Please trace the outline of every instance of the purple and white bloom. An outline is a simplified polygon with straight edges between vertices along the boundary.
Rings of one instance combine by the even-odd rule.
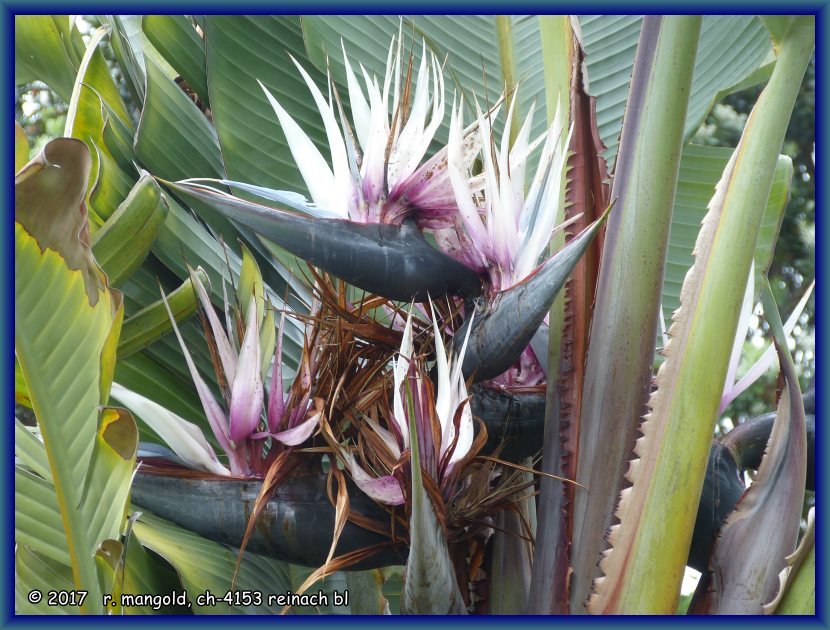
[[[531,108],[511,148],[510,131],[516,100],[514,97],[508,111],[501,140],[498,146],[492,139],[491,115],[478,111],[477,131],[483,169],[480,176],[474,179],[469,172],[468,142],[465,137],[462,120],[463,102],[453,106],[448,149],[449,176],[459,210],[459,216],[453,228],[436,231],[436,237],[439,247],[474,270],[487,276],[491,295],[514,286],[532,274],[549,245],[552,234],[566,225],[556,226],[556,217],[563,214],[568,151],[571,132],[565,133],[565,125],[558,107],[552,124],[542,136],[530,141],[530,130],[534,112]],[[529,156],[541,145],[542,149],[534,176],[526,190],[525,183]]]
[[[445,348],[437,321],[433,318],[435,341],[437,384],[434,391],[426,376],[423,364],[414,354],[411,315],[407,319],[400,348],[393,367],[393,396],[392,417],[388,420],[389,431],[367,417],[366,423],[381,439],[388,451],[388,460],[397,461],[410,445],[410,425],[414,424],[422,465],[428,474],[442,486],[455,465],[469,455],[473,443],[474,429],[466,385],[461,371],[467,338],[456,357]],[[341,449],[341,455],[356,485],[368,495],[378,501],[392,505],[403,505],[405,498],[401,476],[393,474],[378,476],[370,475],[347,449]],[[452,488],[443,488],[448,494]],[[454,425],[458,415],[458,428]],[[434,432],[437,425],[439,433]]]
[[[306,352],[301,362],[299,378],[306,387],[301,387],[302,395],[296,396],[283,392],[281,365],[282,325],[279,329],[271,372],[272,378],[266,407],[262,376],[261,339],[260,323],[254,297],[248,307],[242,342],[238,350],[233,340],[233,322],[226,302],[227,331],[223,326],[214,309],[207,292],[197,275],[191,272],[191,277],[210,330],[222,376],[228,385],[226,405],[228,411],[218,402],[207,384],[200,374],[182,337],[165,299],[165,304],[207,418],[218,442],[228,457],[231,474],[246,477],[255,474],[261,474],[280,449],[280,445],[295,446],[307,440],[319,425],[322,411],[314,409],[314,402],[310,397],[310,382],[314,372],[313,353]],[[272,437],[272,445],[267,455],[263,451],[264,441]],[[273,325],[272,320],[266,318],[266,325]],[[260,428],[265,410],[264,427]]]
[[[349,100],[354,123],[350,127],[341,109],[339,118],[330,95],[327,100],[303,67],[292,58],[304,79],[321,115],[329,145],[330,163],[325,159],[310,139],[265,86],[261,84],[280,122],[295,161],[304,179],[315,208],[320,215],[363,223],[399,224],[407,217],[414,216],[422,226],[448,225],[456,209],[453,191],[447,175],[445,149],[424,162],[427,150],[443,120],[445,107],[443,74],[439,62],[424,44],[410,103],[403,102],[411,87],[405,84],[400,35],[390,46],[383,85],[361,65],[358,78],[343,48]]]

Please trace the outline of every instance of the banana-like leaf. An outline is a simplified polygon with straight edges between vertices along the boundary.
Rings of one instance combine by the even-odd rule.
[[[15,84],[19,85],[37,80],[42,81],[58,94],[64,102],[69,102],[73,89],[74,78],[84,51],[84,44],[80,34],[73,24],[73,16],[65,15],[16,15],[14,19],[15,65]]]
[[[119,536],[131,480],[137,442],[137,432],[131,416],[123,410],[105,409],[103,415],[103,426],[96,439],[80,509],[86,519],[88,544],[87,548],[97,550],[103,542]],[[69,568],[72,561],[51,471],[42,469],[46,456],[45,447],[22,426],[15,434],[20,443],[15,449],[23,455],[22,459],[36,471],[47,472],[47,477],[38,476],[20,467],[15,467],[15,541]]]
[[[185,177],[223,177],[225,173],[216,133],[210,122],[179,86],[167,76],[155,61],[147,59],[146,93],[135,141],[135,151],[145,168],[154,175],[176,180]]]
[[[666,321],[670,321],[672,313],[680,306],[679,297],[684,278],[693,262],[692,252],[701,222],[706,213],[708,203],[732,153],[728,148],[693,145],[687,145],[682,152],[671,226],[662,296],[662,306]],[[771,192],[767,200],[754,257],[755,265],[754,294],[759,295],[761,279],[771,260],[785,206],[789,196],[793,169],[790,157],[780,155],[776,164]]]
[[[770,43],[761,23],[753,16],[713,16],[704,17],[687,112],[684,135],[687,140],[693,136],[718,98],[736,89],[766,58],[770,51]],[[608,148],[606,154],[610,166],[614,163],[633,64],[637,35],[641,18],[632,16],[584,16],[580,18],[587,55],[590,93],[597,97],[597,119],[602,139]]]
[[[64,531],[54,487],[51,482],[21,468],[15,466],[15,540],[18,544],[27,546],[47,558],[69,567],[71,563],[66,535]]]
[[[116,59],[123,73],[125,81],[130,92],[138,101],[143,100],[144,94],[145,76],[143,36],[141,29],[141,16],[130,15],[126,16],[104,15],[98,17],[102,25],[108,25],[111,29],[111,45]]]
[[[131,535],[127,543],[127,548],[124,566],[124,576],[123,593],[152,596],[174,592],[181,593],[183,588],[175,569],[161,557],[145,548],[135,535]],[[151,604],[133,607],[125,606],[123,610],[125,614],[172,614],[181,615],[192,614],[192,610],[185,605],[172,604],[168,606],[155,606]]]
[[[87,536],[90,548],[100,551],[99,546],[119,534],[135,458],[136,432],[132,418],[123,411],[108,409],[104,411],[104,425],[97,438],[87,478],[83,503],[80,509],[89,515]],[[51,473],[46,479],[31,473],[18,466],[15,470],[15,540],[20,545],[25,545],[40,556],[61,564],[69,573],[72,560],[54,486],[51,481]],[[17,450],[25,451],[23,460],[36,463],[46,459],[44,445],[32,437],[36,443],[24,447],[25,441]],[[26,440],[17,431],[17,440]],[[99,505],[95,510],[89,507]]]
[[[601,565],[605,575],[589,608],[594,612],[674,612],[705,473],[706,462],[731,348],[724,340],[733,340],[745,288],[786,127],[813,47],[814,25],[812,18],[799,18],[781,47],[775,71],[749,117],[741,140],[722,177],[698,237],[695,262],[686,279],[681,296],[681,306],[674,319],[664,353],[666,359],[657,374],[657,389],[649,402],[650,412],[639,429],[642,433],[627,475],[633,486],[623,492],[617,512],[621,522],[608,537],[613,548]],[[664,533],[673,533],[669,542]],[[764,530],[768,540],[771,529]]]
[[[15,613],[25,615],[69,615],[78,614],[79,608],[72,605],[60,606],[48,606],[48,596],[44,596],[39,602],[33,604],[29,598],[29,594],[35,590],[45,594],[51,591],[71,592],[75,588],[70,567],[43,555],[24,545],[18,545],[15,552]],[[85,599],[89,598],[88,594]]]
[[[136,173],[137,159],[133,147],[133,143],[135,132],[133,127],[124,123],[116,116],[110,114],[107,103],[102,101],[102,105],[106,112],[102,133],[104,152],[108,154],[123,173]]]
[[[16,173],[29,162],[29,148],[28,139],[25,132],[18,122],[15,120],[15,173]]]
[[[216,16],[205,17],[207,80],[214,123],[225,161],[228,178],[275,189],[303,191],[304,185],[273,111],[257,81],[261,82],[278,97],[290,93],[290,98],[280,99],[289,113],[304,129],[312,130],[311,137],[325,147],[325,135],[313,100],[296,97],[306,94],[306,86],[290,60],[289,54],[302,61],[305,56],[300,20],[297,16]],[[314,72],[315,79],[322,85],[323,75]],[[307,62],[303,64],[309,70],[313,70]],[[197,176],[193,172],[186,177]]]
[[[172,324],[162,301],[157,300],[125,320],[122,326],[118,347],[118,359],[123,359],[148,346],[172,331]],[[179,326],[196,311],[197,302],[192,279],[188,278],[175,290],[167,295],[167,300],[176,322]],[[203,269],[199,268],[194,272],[202,283],[209,286],[209,282]]]
[[[795,552],[803,506],[807,459],[806,427],[800,389],[781,320],[770,288],[768,284],[762,291],[764,312],[774,339],[784,380],[784,387],[779,401],[776,418],[764,457],[753,482],[723,526],[710,559],[711,583],[704,598],[698,602],[693,612],[719,614],[762,614],[765,604],[770,603],[773,611],[783,584],[779,582],[779,574],[787,568],[786,558]]]
[[[46,598],[38,605],[33,606],[25,596],[35,588],[45,593],[50,590],[72,590],[70,561],[54,489],[50,483],[16,466],[15,471],[15,515],[17,551],[16,558],[17,586],[16,609],[17,613],[55,614],[77,614],[78,606],[61,607],[57,610],[46,605]],[[117,573],[115,586],[119,587],[123,571],[124,593],[151,595],[168,593],[181,586],[172,568],[158,557],[152,557],[134,538],[128,545],[125,562],[122,566],[107,564],[103,567],[112,584],[113,572]],[[123,611],[128,614],[176,613],[181,614],[189,612],[187,608],[127,607]],[[121,544],[107,539],[95,557],[102,557],[102,550],[119,549],[119,554],[108,559],[121,560]],[[36,440],[42,459],[46,458],[43,444]],[[111,606],[107,612],[120,612]],[[21,590],[24,598],[19,597]]]
[[[197,596],[209,591],[217,597],[222,597],[232,589],[232,580],[237,555],[235,550],[192,533],[145,511],[134,525],[134,534],[145,548],[151,549],[167,560],[177,571],[187,594],[189,606],[195,614],[274,614],[280,611],[276,604],[267,605],[268,594],[282,595],[292,590],[288,565],[248,552],[244,554],[234,587],[235,591],[255,591],[263,594],[262,605],[245,605],[241,601],[236,604],[219,601],[214,605],[199,605],[196,601]]]
[[[119,538],[131,482],[138,444],[138,434],[134,419],[128,410],[116,408],[103,408],[101,426],[97,436],[85,482],[80,508],[87,523],[90,545],[96,548],[103,540]]]
[[[15,448],[15,455],[21,462],[38,476],[47,481],[51,482],[52,478],[47,457],[44,448],[42,441],[35,436],[31,430],[22,424],[19,420],[15,419],[15,440],[14,444]]]
[[[146,82],[146,63],[148,58],[154,61],[167,77],[174,80],[179,74],[153,44],[143,30],[143,15],[126,15],[110,16],[100,16],[102,23],[110,24],[114,30],[118,30],[118,43],[112,44],[115,54],[122,68],[126,67],[127,73],[137,84],[133,90],[139,100],[143,101],[145,96],[144,89]],[[195,16],[189,16],[192,20]]]
[[[101,541],[121,526],[118,502],[123,475],[112,468],[125,463],[131,469],[129,438],[133,438],[132,455],[137,441],[132,418],[103,423],[98,439],[99,407],[107,396],[100,388],[107,381],[110,368],[106,350],[113,342],[113,326],[119,326],[122,307],[120,295],[110,291],[89,250],[87,226],[83,203],[90,161],[86,146],[78,140],[58,139],[47,144],[42,153],[17,174],[15,184],[15,347],[45,445],[72,564],[75,587],[91,593],[82,610],[93,612],[101,609],[100,589],[93,555]],[[103,498],[99,493],[112,491],[116,493]],[[112,486],[99,485],[111,477]]]
[[[155,180],[146,174],[140,178],[127,197],[94,235],[92,241],[92,248],[96,259],[107,274],[111,285],[120,285],[121,281],[130,276],[146,257],[155,239],[157,232],[167,215],[167,205]]]
[[[597,564],[604,547],[630,449],[650,385],[659,299],[683,136],[683,126],[701,22],[700,18],[647,16],[643,23],[611,196],[616,202],[607,223],[585,370],[580,423],[579,452],[585,454],[578,458],[576,480],[591,491],[576,491],[573,512],[572,562],[574,573],[570,595],[571,612],[582,610],[597,572]],[[602,452],[601,459],[590,455]]]
[[[99,45],[107,33],[107,29],[99,28],[90,39],[76,75],[64,132],[65,136],[81,139],[87,144],[92,160],[92,165],[87,200],[92,220],[91,227],[93,231],[115,211],[118,205],[129,193],[136,178],[133,171],[124,172],[108,149],[103,139],[103,129],[110,115],[116,117],[130,129],[132,123],[100,49]]]
[[[411,389],[407,380],[406,388],[409,411],[409,433],[412,494],[409,522],[410,538],[410,550],[406,566],[401,605],[401,611],[405,614],[466,614],[466,608],[456,578],[447,543],[445,531],[437,515],[431,498],[425,487],[419,449],[419,440],[416,429],[415,411],[413,406]]]
[[[31,408],[32,404],[29,395],[27,386],[16,354],[15,357],[15,403],[21,405]]]
[[[294,16],[216,16],[202,17],[203,29],[206,35],[203,65],[206,69],[211,112],[228,178],[277,189],[302,190],[303,182],[291,156],[288,146],[258,80],[276,93],[283,89],[292,95],[286,104],[289,113],[304,125],[311,121],[320,122],[313,102],[295,97],[306,89],[301,77],[290,62],[288,53],[302,60],[305,56],[298,18]],[[271,254],[246,228],[239,228],[253,248],[260,256],[260,261],[270,259],[272,269],[263,267],[265,281],[281,296],[285,294],[285,283],[289,284],[297,295],[308,304],[310,297],[302,277],[306,265],[281,249]],[[326,136],[319,125],[310,132],[312,137],[321,144]],[[209,208],[196,205],[196,209],[205,216],[212,216],[212,225],[218,219]],[[235,194],[250,198],[243,190],[234,189]],[[225,236],[226,243],[233,243],[237,238]],[[193,172],[175,178],[195,177]],[[262,55],[261,50],[271,50],[274,54]]]
[[[719,16],[704,18],[692,85],[684,137],[688,139],[695,133],[718,96],[727,93],[754,71],[766,58],[770,50],[769,39],[762,24],[753,16]],[[616,154],[642,18],[634,15],[580,16],[590,82],[589,93],[597,97],[597,122],[610,167]],[[447,56],[455,89],[469,104],[471,94],[494,100],[503,84],[500,63],[487,63],[483,69],[479,59],[499,60],[494,16],[420,16],[405,19],[403,31],[422,35],[439,58]],[[381,74],[385,65],[390,36],[398,31],[398,16],[304,16],[302,22],[309,57],[322,72],[329,66],[336,82],[342,87],[346,86],[341,44],[343,38],[353,66],[363,62],[369,72]],[[519,82],[519,112],[526,112],[530,103],[544,100],[544,74],[539,49],[539,31],[536,18],[531,16],[511,16],[516,39],[515,60]],[[544,118],[537,121],[533,129],[534,136],[544,132]],[[420,54],[420,46],[414,46],[416,68]],[[445,128],[438,136],[447,137]]]
[[[188,16],[164,15],[144,15],[142,22],[142,30],[144,34],[167,61],[172,65],[205,105],[209,105],[205,60],[205,44],[203,39],[197,32]]]

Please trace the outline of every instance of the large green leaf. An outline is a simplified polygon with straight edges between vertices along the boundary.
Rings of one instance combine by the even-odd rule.
[[[224,177],[226,173],[246,181],[257,181],[251,170],[260,169],[277,174],[293,172],[280,166],[279,156],[288,152],[275,150],[268,139],[276,137],[278,130],[273,114],[255,80],[249,73],[266,73],[259,63],[250,58],[272,59],[261,55],[261,50],[282,49],[286,43],[285,29],[273,33],[267,29],[297,18],[272,18],[260,16],[250,20],[239,15],[224,19],[217,16],[209,19],[222,21],[222,27],[210,38],[207,52],[210,59],[209,76],[216,84],[210,83],[211,112],[215,127],[180,87],[164,73],[154,61],[147,59],[147,90],[136,140],[136,152],[145,167],[154,175],[170,180],[198,177]],[[224,253],[215,238],[221,238],[235,253],[240,237],[248,242],[259,257],[265,280],[275,291],[275,303],[280,303],[288,282],[296,292],[301,290],[299,284],[281,264],[276,262],[249,229],[236,227],[230,220],[195,200],[189,200],[190,207],[209,224],[213,234],[208,241],[224,262]],[[163,240],[156,249],[160,256],[181,278],[185,278],[180,246]],[[285,348],[286,355],[296,361],[300,350],[293,342],[298,339],[295,331],[286,337],[291,340]],[[202,265],[214,281],[209,262],[197,256],[187,258],[191,265]],[[213,283],[214,304],[221,305],[222,283]],[[251,37],[264,31],[266,38],[261,47],[252,46]],[[270,131],[259,124],[260,119],[272,127]],[[301,304],[294,302],[293,307],[302,309]],[[156,19],[148,19],[151,28]],[[222,69],[214,73],[213,65]],[[251,99],[261,99],[258,105]],[[248,79],[254,86],[245,85]]]
[[[144,101],[146,81],[146,59],[151,58],[169,79],[174,79],[178,74],[175,69],[171,67],[164,57],[153,45],[143,31],[142,26],[144,15],[107,15],[98,16],[103,24],[108,24],[113,29],[112,40],[113,51],[127,81],[127,86],[139,102]]]
[[[154,175],[171,180],[199,177],[224,177],[225,169],[222,152],[237,159],[248,152],[247,147],[220,147],[214,127],[178,85],[164,74],[155,62],[148,58],[146,97],[136,138],[135,150],[143,165]],[[230,221],[206,206],[190,199],[189,204],[210,226],[210,232],[188,215],[185,209],[169,196],[164,197],[171,209],[167,220],[160,230],[154,251],[165,264],[181,278],[187,278],[186,263],[203,267],[211,280],[213,302],[222,305],[222,277],[229,289],[235,285],[240,268],[236,242],[242,235],[261,256],[261,260],[270,260],[270,256],[259,241],[248,231],[237,229]],[[270,296],[273,303],[280,305],[288,278],[282,266],[271,264],[262,266],[266,281],[274,290]],[[297,326],[290,323],[286,331],[285,355],[295,364],[298,359],[302,336]],[[228,256],[216,237],[222,238],[227,246]],[[295,301],[292,305],[297,308],[303,308]],[[228,272],[228,259],[232,268]]]
[[[205,105],[209,105],[205,60],[205,44],[187,16],[164,15],[144,15],[142,22],[142,29],[147,38],[164,57],[178,72],[199,97]]]
[[[694,134],[718,96],[742,81],[764,61],[770,50],[769,38],[761,23],[752,16],[719,16],[704,17],[684,134],[687,139]],[[448,75],[454,88],[469,104],[473,93],[481,100],[494,101],[503,86],[494,16],[419,16],[404,19],[404,35],[414,32],[425,37],[428,44],[442,60],[448,54]],[[617,148],[641,22],[639,16],[580,16],[583,38],[587,56],[589,93],[597,97],[597,119],[601,138],[608,148],[606,156],[612,164]],[[320,70],[325,70],[327,61],[336,82],[342,89],[346,84],[340,41],[342,37],[353,65],[362,62],[370,73],[383,74],[391,36],[398,31],[398,16],[305,16],[302,21],[309,57]],[[539,29],[536,17],[513,16],[516,67],[519,80],[519,111],[524,115],[534,100],[539,108],[545,103],[542,60],[539,54]],[[547,119],[543,115],[535,121],[534,132],[540,133]],[[417,45],[414,51],[416,61],[421,53]]]
[[[160,299],[137,311],[129,318],[123,324],[118,346],[118,356],[122,359],[146,347],[172,331],[172,325],[162,300]],[[182,285],[167,295],[167,300],[176,322],[179,326],[196,311],[197,302],[192,279],[188,278]],[[203,270],[197,268],[195,272],[203,283],[207,283],[207,277]]]
[[[43,81],[53,89],[65,102],[69,102],[73,89],[74,78],[84,49],[84,45],[80,34],[72,23],[72,15],[16,15],[14,19],[15,27],[15,84],[18,85],[37,80]]]
[[[129,479],[136,442],[135,428],[129,415],[104,424],[99,435],[99,405],[104,404],[109,368],[106,350],[120,326],[121,296],[110,291],[86,244],[87,229],[83,203],[90,159],[86,147],[77,140],[59,139],[48,143],[41,154],[15,177],[15,348],[45,445],[72,565],[75,587],[91,593],[82,610],[93,612],[101,610],[100,588],[93,556],[101,541],[119,532],[122,513],[112,513],[125,498],[124,480]]]
[[[15,471],[15,541],[19,544],[26,545],[44,556],[69,567],[71,563],[66,537],[63,527],[54,487],[51,483],[34,474],[16,466]]]
[[[415,45],[411,46],[416,69],[422,53],[420,41],[421,36],[438,59],[447,59],[446,72],[449,89],[464,97],[468,119],[475,114],[475,97],[483,106],[495,102],[503,89],[503,77],[496,35],[496,16],[432,16],[404,17],[403,28],[404,45],[409,48],[411,32],[416,34]],[[338,85],[343,99],[347,102],[346,75],[341,44],[341,38],[353,69],[364,65],[370,77],[375,74],[382,85],[391,39],[399,33],[400,17],[392,15],[379,16],[304,16],[302,22],[308,57],[320,72],[330,68],[332,77]],[[517,69],[521,82],[519,94],[520,103],[528,103],[535,99],[542,105],[544,97],[540,62],[531,77],[526,70],[523,58],[518,53],[528,50],[523,47],[517,53]],[[444,143],[448,136],[448,114],[436,138]],[[534,130],[538,133],[545,124],[544,116],[538,116]],[[526,42],[530,33],[524,28],[522,42]],[[525,27],[536,19],[523,18]],[[535,63],[539,61],[537,48],[532,56]],[[316,126],[320,127],[319,118],[314,118]],[[299,121],[305,132],[310,130]],[[279,91],[273,93],[280,100]],[[535,36],[538,42],[538,26]]]
[[[126,503],[131,483],[138,442],[138,434],[135,422],[129,411],[123,409],[105,408],[102,413],[102,423],[96,439],[84,488],[80,506],[87,524],[87,531],[91,546],[96,549],[104,539],[117,539],[120,535]]]
[[[89,183],[87,199],[93,221],[91,226],[93,230],[109,217],[129,192],[136,178],[132,170],[123,171],[117,161],[109,151],[103,138],[103,130],[110,116],[117,117],[121,124],[130,128],[132,124],[126,111],[125,106],[99,48],[100,43],[106,35],[106,29],[100,28],[91,38],[80,64],[74,85],[65,127],[64,134],[84,141],[88,146],[92,160],[92,177]]]
[[[662,304],[665,320],[670,322],[672,313],[680,306],[679,296],[683,281],[693,261],[692,251],[710,200],[733,151],[727,148],[692,145],[687,145],[682,153],[672,220],[664,280]],[[755,295],[759,294],[760,280],[771,259],[780,223],[789,194],[793,168],[791,159],[785,156],[779,156],[773,179],[773,183],[761,226],[755,253]]]
[[[48,595],[44,596],[38,603],[33,604],[29,598],[30,592],[37,590],[46,595],[50,591],[58,591],[69,592],[74,590],[74,586],[71,569],[67,566],[43,555],[23,545],[18,545],[15,554],[15,614],[63,615],[78,614],[78,606],[48,606]]]
[[[154,175],[174,180],[191,177],[221,177],[225,174],[216,133],[209,121],[181,88],[165,74],[155,61],[147,59],[146,93],[135,141],[135,150],[143,165]]]
[[[90,549],[96,549],[103,540],[117,538],[120,533],[122,518],[131,479],[137,441],[134,423],[130,414],[122,410],[107,409],[104,413],[104,424],[96,439],[80,509],[88,517],[86,523]],[[15,470],[15,540],[62,564],[71,565],[70,552],[60,513],[55,487],[51,481],[17,466]],[[28,452],[39,460],[45,456],[43,444],[38,443],[41,451],[37,455],[37,446],[29,446]]]
[[[118,285],[138,268],[146,257],[159,229],[167,214],[167,205],[162,197],[157,183],[149,175],[143,175],[127,196],[105,223],[95,234],[92,240],[92,248],[98,262],[106,273],[112,285]]]
[[[312,100],[302,97],[308,89],[290,59],[291,54],[307,67],[322,87],[324,79],[306,60],[299,17],[293,16],[236,16],[208,16],[205,21],[207,77],[211,109],[229,179],[278,189],[304,190],[304,185],[273,111],[258,81],[279,95],[288,112],[305,128],[320,147],[326,146],[319,116]],[[306,268],[292,256],[279,250],[273,253],[282,282],[278,283],[275,278],[265,278],[279,294],[283,294],[285,282],[289,282],[294,290],[302,293],[301,285],[291,275],[297,275]],[[251,243],[267,259],[271,257],[255,237]],[[247,192],[237,191],[242,196],[248,198]],[[274,51],[266,55],[261,51]]]
[[[770,52],[769,38],[762,25],[754,16],[719,15],[704,17],[687,111],[684,136],[688,140],[695,133],[718,97],[730,91],[760,66]],[[614,163],[628,91],[641,18],[632,16],[584,16],[580,18],[588,65],[589,92],[597,97],[597,120],[602,140],[608,148],[606,155],[610,164]]]
[[[248,552],[244,554],[234,589],[238,591],[256,591],[263,594],[263,604],[258,606],[232,606],[220,601],[214,606],[198,606],[196,596],[210,591],[215,597],[221,597],[231,590],[237,554],[235,550],[204,538],[145,511],[134,526],[134,534],[144,547],[151,549],[170,562],[179,574],[194,612],[198,614],[272,614],[280,611],[275,606],[267,607],[268,594],[284,594],[292,590],[288,565]]]

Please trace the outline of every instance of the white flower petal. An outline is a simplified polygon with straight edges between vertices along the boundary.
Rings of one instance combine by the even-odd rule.
[[[229,415],[229,436],[237,446],[254,432],[260,420],[264,401],[264,389],[261,377],[261,356],[256,308],[249,308],[248,319],[237,366],[236,375],[231,387],[231,397]]]
[[[343,216],[347,217],[351,208],[351,202],[355,197],[343,136],[330,103],[326,101],[319,89],[303,67],[292,56],[292,60],[302,75],[314,99],[323,120],[331,155],[334,180],[332,189],[328,190],[328,199],[325,206]]]
[[[118,384],[112,383],[111,395],[143,420],[151,429],[157,433],[181,460],[193,468],[210,472],[223,476],[230,476],[230,471],[218,461],[214,451],[198,426],[184,419],[153,401]]]
[[[340,206],[331,207],[330,202],[331,193],[335,188],[335,179],[331,168],[310,139],[271,94],[263,84],[259,82],[279,120],[295,162],[306,184],[310,195],[317,206],[337,213],[345,218]]]
[[[438,416],[442,431],[442,448],[447,448],[452,438],[453,429],[452,422],[452,398],[454,393],[450,379],[450,371],[446,353],[440,329],[436,319],[434,306],[430,299],[430,305],[432,312],[432,318],[436,357],[437,380],[435,409]]]
[[[208,320],[217,347],[217,351],[228,383],[232,383],[235,377],[235,373],[237,361],[237,355],[235,350],[231,344],[216,314],[205,288],[193,270],[188,265],[188,271],[203,309]]]
[[[395,363],[393,374],[394,385],[393,400],[393,409],[394,419],[402,436],[405,448],[409,447],[409,432],[408,425],[401,396],[401,388],[409,368],[409,363],[414,350],[412,336],[411,313],[410,309],[403,335],[398,357]]]
[[[278,433],[272,434],[273,438],[288,446],[298,446],[307,440],[314,432],[319,425],[323,413],[319,412],[294,427]]]
[[[448,174],[455,194],[463,224],[476,249],[486,258],[490,255],[490,242],[487,233],[471,195],[467,179],[467,170],[464,158],[464,137],[461,127],[461,113],[463,109],[463,100],[461,100],[457,112],[454,105],[450,127],[448,150]]]
[[[370,130],[370,109],[363,92],[358,82],[347,57],[344,44],[341,39],[341,46],[343,50],[343,56],[347,78],[347,86],[349,95],[349,99],[355,131],[358,141],[363,152],[367,152]]]
[[[402,505],[404,501],[403,491],[397,479],[393,476],[371,477],[356,461],[352,453],[344,452],[342,454],[354,482],[361,490],[374,500],[391,505]]]

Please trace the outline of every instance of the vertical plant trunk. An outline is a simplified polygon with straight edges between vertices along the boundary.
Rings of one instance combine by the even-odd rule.
[[[658,389],[648,403],[651,411],[640,428],[643,434],[627,475],[633,486],[623,494],[617,514],[622,522],[611,537],[614,547],[601,566],[606,575],[589,605],[592,612],[611,614],[672,614],[676,607],[706,467],[706,460],[731,352],[730,341],[735,336],[742,299],[778,157],[795,100],[813,47],[814,25],[810,18],[794,18],[778,48],[778,59],[770,81],[751,112],[741,139],[710,203],[695,249],[695,262],[686,277],[681,294],[681,306],[675,314],[657,381]],[[745,569],[750,558],[738,560]]]
[[[577,479],[586,489],[576,491],[573,519],[572,563],[574,572],[570,595],[571,613],[582,612],[598,572],[597,565],[606,546],[605,536],[610,524],[636,434],[648,398],[668,237],[683,138],[684,124],[701,24],[700,16],[645,16],[633,72],[611,197],[615,203],[607,227],[587,358],[580,431]]]

